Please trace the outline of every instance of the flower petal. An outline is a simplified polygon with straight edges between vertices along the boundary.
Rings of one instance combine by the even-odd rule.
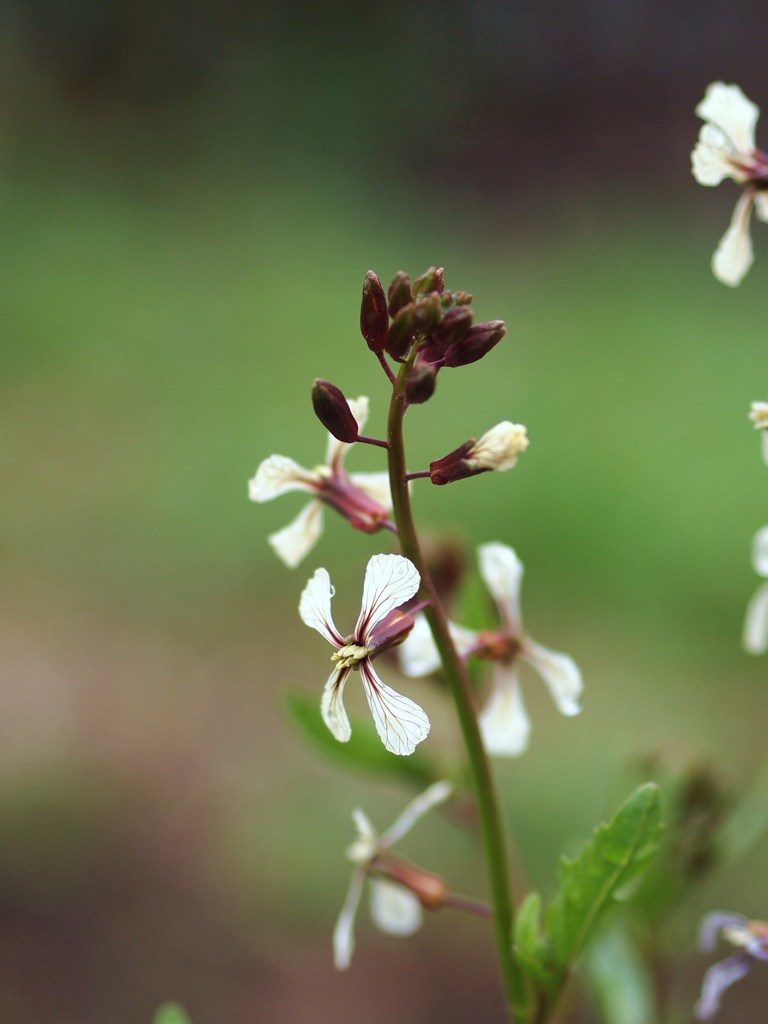
[[[708,86],[704,98],[696,108],[696,114],[704,120],[713,124],[726,134],[738,150],[745,154],[755,149],[754,134],[760,111],[758,107],[744,95],[739,86],[715,82]]]
[[[481,576],[495,599],[505,625],[509,626],[518,637],[522,629],[519,603],[519,594],[523,571],[523,566],[512,547],[497,542],[481,545],[478,549],[478,557]]]
[[[299,609],[300,617],[305,624],[321,633],[329,642],[338,648],[344,645],[344,639],[336,628],[331,615],[330,602],[334,592],[327,570],[318,568],[303,590],[300,600]]]
[[[763,222],[768,222],[768,194],[764,191],[758,191],[755,196],[755,208],[756,216]]]
[[[331,466],[341,466],[351,444],[342,442],[329,433],[326,454],[326,465]],[[351,412],[358,425],[358,433],[362,433],[368,418],[369,400],[365,395],[355,399],[351,399],[347,401]]]
[[[768,649],[768,582],[759,588],[750,600],[747,609],[742,639],[743,648],[748,654],[759,655],[764,654]]]
[[[446,780],[442,780],[435,783],[409,803],[396,820],[379,839],[379,847],[383,849],[390,847],[400,840],[415,824],[433,808],[449,798],[453,790],[451,783]]]
[[[364,582],[361,611],[354,631],[358,642],[364,643],[373,626],[395,609],[407,602],[418,590],[420,583],[420,575],[412,562],[403,556],[380,554],[372,557],[367,564]]]
[[[764,577],[768,577],[768,525],[758,531],[753,539],[752,552],[752,562],[755,572]]]
[[[336,668],[326,682],[321,701],[321,714],[325,723],[335,738],[340,742],[347,742],[351,735],[351,726],[343,702],[343,691],[346,679],[352,669],[346,668],[340,669]]]
[[[413,701],[390,688],[380,679],[368,660],[360,662],[360,673],[364,690],[374,721],[376,729],[387,750],[398,755],[407,755],[413,753],[417,745],[426,738],[430,729],[429,719],[423,709]]]
[[[712,124],[705,124],[700,131],[697,143],[691,154],[691,171],[696,181],[703,186],[717,186],[726,178],[731,178],[742,183],[747,176],[734,165],[733,158],[735,154],[734,148],[724,133]]]
[[[334,928],[333,937],[334,965],[339,970],[346,970],[350,964],[355,945],[354,936],[354,920],[359,905],[366,876],[363,870],[355,870],[352,874],[346,897],[341,912]]]
[[[315,473],[306,469],[288,457],[277,455],[272,455],[260,464],[255,475],[249,482],[249,498],[257,503],[265,502],[292,491],[307,491],[312,492],[316,491],[317,478]]]
[[[754,198],[754,191],[746,190],[736,204],[730,225],[720,241],[712,259],[712,270],[715,277],[724,284],[734,287],[740,283],[750,268],[754,260],[754,254],[749,229],[750,216]]]
[[[392,499],[388,473],[355,473],[349,475],[351,482],[368,496],[388,510],[392,507]]]
[[[422,613],[415,617],[414,627],[398,649],[401,671],[407,676],[418,677],[430,674],[441,668],[441,660],[426,618]],[[449,630],[459,655],[463,657],[474,647],[479,633],[465,628],[449,621]]]
[[[382,932],[392,935],[405,937],[414,933],[421,926],[423,917],[421,906],[418,899],[412,892],[401,885],[386,879],[375,878],[370,880],[370,913],[375,924]]]
[[[709,1020],[719,1009],[722,993],[729,987],[746,975],[753,965],[753,960],[747,953],[739,952],[713,965],[706,973],[703,980],[701,995],[694,1008],[694,1015],[699,1020]]]
[[[312,501],[283,529],[269,536],[268,541],[280,559],[290,568],[295,568],[316,544],[323,530],[323,504],[319,501]]]
[[[743,928],[750,923],[744,916],[729,912],[717,911],[712,911],[703,918],[699,929],[698,942],[699,949],[705,952],[712,952],[715,948],[718,935],[723,928]]]
[[[581,673],[574,661],[567,655],[544,647],[527,638],[526,639],[519,655],[536,669],[546,684],[559,711],[564,715],[571,716],[578,714],[581,709],[579,698],[583,689]]]
[[[491,693],[488,701],[478,717],[479,724],[485,748],[489,755],[498,756],[518,756],[527,749],[530,730],[530,722],[522,698],[515,670],[510,666],[499,664],[495,669]]]

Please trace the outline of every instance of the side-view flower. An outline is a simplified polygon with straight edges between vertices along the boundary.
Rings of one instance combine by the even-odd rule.
[[[354,948],[354,921],[366,879],[370,879],[370,905],[372,920],[382,932],[398,936],[409,936],[421,926],[423,905],[433,908],[438,905],[444,888],[437,878],[410,867],[407,874],[403,871],[404,863],[389,856],[389,849],[397,842],[432,808],[448,799],[453,789],[449,782],[441,781],[434,784],[409,804],[388,830],[379,836],[367,816],[358,808],[352,814],[358,833],[357,840],[347,849],[347,857],[355,865],[346,898],[333,933],[334,963],[338,970],[349,968]],[[407,876],[413,888],[407,888],[403,881]],[[401,879],[394,882],[387,873]]]
[[[768,922],[750,920],[740,915],[717,911],[709,914],[705,917],[700,928],[699,945],[703,952],[713,952],[719,934],[738,951],[710,967],[704,976],[700,997],[694,1009],[694,1014],[698,1020],[705,1021],[711,1019],[720,1007],[722,993],[749,972],[756,962],[768,960]]]
[[[515,756],[522,754],[528,746],[530,723],[521,695],[517,673],[518,658],[535,668],[547,686],[558,709],[565,715],[571,716],[579,713],[582,682],[580,670],[569,656],[539,645],[524,633],[519,603],[519,595],[523,566],[513,549],[501,543],[487,543],[478,549],[480,573],[494,599],[500,618],[500,627],[494,630],[476,631],[452,624],[451,631],[458,650],[466,658],[473,656],[492,661],[494,668],[490,697],[478,716],[484,743],[490,755]],[[406,675],[419,676],[434,672],[439,668],[440,660],[424,616],[418,616],[413,630],[400,650],[401,665]]]
[[[345,637],[338,630],[331,615],[330,602],[334,593],[327,570],[319,568],[308,582],[301,596],[299,610],[302,621],[325,637],[337,649],[331,657],[334,667],[326,683],[321,704],[321,712],[326,725],[337,740],[347,742],[351,735],[351,727],[343,702],[344,685],[352,671],[359,671],[365,694],[379,735],[387,750],[400,755],[410,754],[429,733],[429,719],[421,707],[385,684],[373,669],[372,660],[381,652],[401,642],[414,625],[413,617],[398,609],[416,594],[421,581],[415,566],[404,556],[380,554],[369,559],[365,575],[361,610],[353,633]]]
[[[713,273],[718,280],[730,286],[738,285],[751,267],[754,258],[749,226],[753,206],[759,219],[768,222],[768,196],[764,190],[768,185],[768,155],[755,148],[754,133],[760,109],[747,98],[738,86],[715,82],[708,86],[704,98],[696,108],[696,114],[706,122],[701,129],[697,143],[691,155],[693,175],[698,183],[707,186],[716,186],[729,177],[744,189],[737,202],[730,225],[717,247],[712,260]]]
[[[758,655],[765,653],[768,648],[768,581],[759,587],[748,604],[743,633],[743,647],[747,653]],[[758,531],[753,540],[752,555],[753,568],[758,575],[768,579],[768,525]]]
[[[751,402],[749,417],[752,421],[756,429],[761,432],[761,448],[764,462],[768,463],[768,402],[758,401]]]
[[[354,528],[370,534],[383,527],[392,528],[388,520],[391,498],[387,473],[346,473],[344,459],[351,445],[340,441],[329,433],[325,464],[308,471],[290,458],[280,455],[272,455],[260,464],[255,475],[249,482],[249,496],[252,501],[262,503],[292,491],[305,491],[315,496],[289,525],[267,538],[277,555],[287,566],[294,568],[301,562],[318,541],[323,529],[323,504],[334,507]],[[368,397],[362,396],[348,404],[361,432],[368,417]]]

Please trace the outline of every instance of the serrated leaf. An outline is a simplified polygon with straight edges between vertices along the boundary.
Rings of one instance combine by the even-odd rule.
[[[372,725],[364,721],[352,721],[352,737],[344,744],[334,738],[321,718],[318,699],[305,693],[296,691],[286,695],[285,704],[290,719],[301,736],[308,740],[319,752],[357,772],[362,771],[384,776],[405,779],[419,786],[427,785],[439,778],[429,759],[419,751],[406,757],[395,755],[386,750]]]
[[[650,783],[639,788],[622,806],[610,822],[598,827],[575,861],[561,860],[560,889],[547,914],[547,929],[553,968],[563,973],[580,953],[593,930],[614,899],[626,891],[629,884],[636,881],[646,868],[657,849],[662,829],[658,786]]]
[[[191,1024],[190,1019],[185,1010],[178,1003],[166,1003],[158,1008],[153,1019],[153,1024]]]
[[[529,892],[515,914],[514,937],[514,950],[516,958],[523,968],[535,981],[544,982],[548,980],[546,970],[542,963],[542,955],[544,948],[541,930],[542,903],[539,892]]]

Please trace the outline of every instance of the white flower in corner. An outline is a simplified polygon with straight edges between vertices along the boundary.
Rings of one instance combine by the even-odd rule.
[[[334,963],[338,970],[349,968],[354,948],[354,921],[366,879],[373,872],[386,872],[411,882],[413,890],[385,875],[370,878],[371,915],[379,930],[392,935],[409,936],[420,927],[422,920],[422,904],[435,907],[439,904],[444,888],[438,879],[398,861],[389,859],[388,851],[397,842],[433,807],[445,801],[453,789],[448,782],[442,781],[434,784],[409,804],[389,829],[379,837],[367,816],[359,808],[352,813],[359,837],[348,849],[347,856],[355,866],[346,898],[333,935]]]
[[[749,415],[756,429],[761,431],[761,444],[763,459],[768,465],[768,402],[756,401],[751,403]]]
[[[752,265],[753,253],[749,224],[753,206],[760,220],[768,221],[768,198],[764,190],[768,185],[768,155],[755,149],[754,132],[760,109],[747,98],[738,86],[715,82],[708,87],[704,98],[696,108],[696,114],[706,122],[700,130],[698,142],[691,155],[693,174],[698,183],[707,186],[716,186],[729,177],[744,189],[736,205],[730,226],[722,238],[712,260],[713,273],[719,281],[732,286],[738,285]]]
[[[518,756],[528,747],[530,723],[521,695],[517,673],[517,661],[523,661],[535,668],[547,686],[556,705],[562,714],[572,716],[580,711],[579,699],[583,688],[581,674],[573,660],[565,654],[543,647],[526,635],[523,629],[518,597],[524,568],[513,549],[501,543],[488,543],[478,549],[480,572],[497,605],[501,624],[497,630],[475,631],[451,624],[452,636],[460,654],[467,658],[473,655],[494,662],[491,695],[478,717],[484,742],[489,754],[501,756]],[[418,616],[413,630],[400,650],[401,666],[406,675],[419,676],[439,669],[440,660],[424,616]]]
[[[387,519],[391,498],[387,473],[347,473],[344,467],[344,458],[351,445],[340,441],[329,433],[325,464],[308,471],[291,459],[281,455],[272,455],[261,463],[255,475],[249,482],[249,498],[262,504],[290,491],[305,491],[315,497],[287,527],[271,535],[268,541],[286,566],[296,567],[317,542],[323,530],[323,504],[330,505],[343,515],[353,527],[364,532],[373,533],[383,526],[389,526]],[[348,404],[361,432],[368,417],[368,398],[362,396]]]
[[[302,621],[325,637],[337,649],[331,658],[335,666],[325,686],[321,704],[321,712],[326,725],[337,740],[345,743],[351,737],[351,727],[343,703],[343,690],[350,673],[358,670],[377,731],[386,748],[394,754],[407,755],[428,735],[430,723],[422,708],[386,685],[375,672],[371,661],[376,655],[402,641],[413,626],[413,617],[398,609],[417,593],[420,583],[420,576],[414,565],[404,556],[380,554],[369,559],[365,575],[361,610],[353,634],[343,637],[333,622],[329,605],[334,592],[327,570],[320,568],[308,582],[301,596],[299,610]]]
[[[747,653],[758,655],[765,653],[768,648],[768,581],[759,587],[749,603],[747,610],[743,635],[743,646]],[[768,525],[759,530],[753,541],[752,557],[753,567],[757,574],[768,579]]]

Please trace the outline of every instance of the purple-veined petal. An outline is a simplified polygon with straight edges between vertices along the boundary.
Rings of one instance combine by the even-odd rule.
[[[426,738],[430,729],[429,719],[423,709],[413,701],[389,687],[378,676],[368,660],[363,660],[360,664],[360,673],[364,690],[374,721],[376,729],[387,750],[398,755],[407,755],[413,753],[417,745]]]
[[[321,701],[321,716],[334,737],[341,742],[347,742],[351,735],[351,726],[343,702],[343,692],[345,683],[351,669],[347,668],[337,669],[336,667],[326,682]]]
[[[749,654],[758,655],[764,654],[768,648],[768,583],[761,586],[755,593],[748,604],[745,620],[742,641],[744,650]]]
[[[748,919],[741,915],[729,912],[713,911],[704,916],[699,929],[698,942],[699,949],[705,952],[712,952],[715,948],[719,933],[725,928],[743,928],[749,924]]]
[[[420,576],[415,566],[405,556],[380,554],[372,557],[367,564],[364,582],[361,610],[355,630],[357,641],[364,644],[372,627],[392,611],[407,602],[418,590],[420,583]]]
[[[564,715],[571,716],[578,714],[581,709],[579,699],[583,689],[581,673],[574,661],[566,654],[549,649],[527,638],[526,639],[519,655],[536,669],[546,684],[559,711]]]
[[[329,433],[326,454],[326,464],[330,467],[343,465],[344,459],[351,444],[342,442]],[[358,433],[362,433],[368,418],[369,401],[367,397],[361,396],[356,399],[351,399],[347,401],[351,412],[358,425]]]
[[[720,241],[712,259],[712,270],[715,277],[724,284],[734,287],[740,283],[750,268],[754,260],[754,255],[749,228],[750,216],[755,194],[753,190],[746,189],[736,204],[730,225]]]
[[[295,491],[303,491],[316,492],[318,479],[316,472],[305,469],[293,460],[282,455],[272,455],[260,464],[255,475],[249,482],[249,496],[251,500],[261,503],[271,500],[283,494]]]
[[[321,633],[330,643],[339,648],[344,645],[344,639],[336,628],[331,614],[330,603],[334,593],[327,570],[318,568],[303,590],[300,600],[299,609],[300,617],[305,624]]]
[[[716,186],[729,177],[740,182],[746,181],[746,175],[735,167],[732,160],[735,154],[733,146],[723,132],[712,124],[705,124],[700,131],[697,143],[691,154],[691,168],[693,176],[698,183],[705,186]]]
[[[768,526],[760,529],[756,534],[753,540],[752,549],[752,562],[755,572],[764,577],[768,577]]]
[[[729,987],[746,975],[754,964],[752,958],[746,952],[739,952],[713,965],[705,974],[700,997],[694,1008],[694,1015],[697,1020],[704,1021],[708,1020],[716,1013],[720,1006],[722,993]]]
[[[389,477],[388,473],[373,472],[369,473],[354,473],[349,475],[351,482],[376,502],[388,510],[392,507],[392,501]]]
[[[323,530],[323,504],[319,501],[312,501],[284,528],[270,535],[268,539],[271,546],[281,560],[290,568],[295,568],[316,544]]]
[[[512,548],[501,543],[495,542],[482,545],[478,548],[478,557],[481,576],[495,599],[504,622],[517,637],[522,631],[521,615],[519,605],[519,594],[523,571],[523,565]]]
[[[743,154],[748,154],[755,149],[754,133],[759,114],[759,108],[745,96],[739,86],[715,82],[708,86],[704,98],[696,108],[696,114],[704,120],[713,124],[727,135],[737,149]]]
[[[512,666],[499,664],[495,669],[490,696],[485,706],[478,716],[478,720],[485,748],[489,755],[498,756],[519,756],[527,749],[530,730],[530,722],[522,698],[516,672]]]
[[[423,915],[418,898],[409,890],[397,883],[387,879],[373,878],[369,882],[370,896],[370,909],[372,920],[379,930],[387,934],[404,937],[412,934],[418,930],[422,923]]]
[[[420,614],[415,617],[414,627],[398,649],[401,670],[406,676],[417,677],[427,675],[438,670],[441,666],[441,660],[425,615]],[[462,657],[469,653],[476,643],[479,635],[477,631],[467,629],[449,621],[449,630],[458,653]]]
[[[366,876],[364,871],[358,869],[353,871],[345,900],[341,912],[334,928],[333,939],[334,965],[339,970],[346,970],[350,964],[355,945],[354,934],[354,920],[361,898]]]
[[[433,784],[408,804],[392,825],[379,839],[379,848],[389,848],[399,841],[415,824],[433,808],[449,798],[453,790],[452,785],[446,780],[442,780]]]

